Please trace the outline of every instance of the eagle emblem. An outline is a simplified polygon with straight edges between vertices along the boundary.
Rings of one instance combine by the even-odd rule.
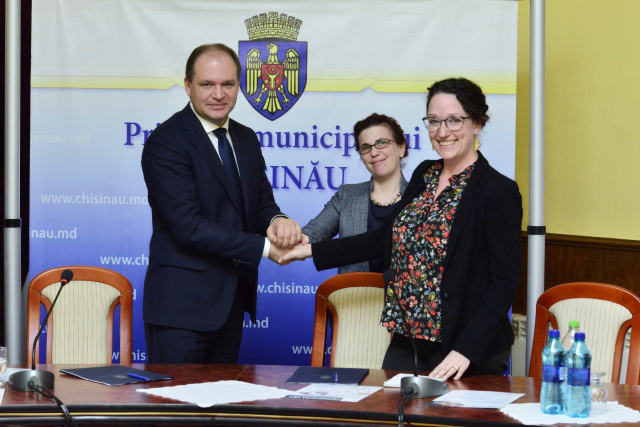
[[[278,58],[279,45],[272,43],[267,43],[268,57],[264,64],[260,58],[260,51],[256,48],[251,49],[248,53],[246,60],[246,92],[248,96],[256,95],[261,81],[262,85],[258,96],[252,99],[253,103],[272,114],[283,109],[282,104],[287,105],[291,100],[286,94],[296,98],[299,94],[300,55],[294,48],[290,48],[286,52],[284,61],[280,62]],[[284,86],[286,80],[286,91]]]
[[[275,12],[270,12],[268,18],[265,13],[245,21],[252,41],[240,41],[238,51],[242,69],[240,86],[248,102],[262,115],[271,120],[275,120],[287,112],[297,101],[304,91],[306,84],[307,43],[293,40],[293,32],[296,39],[301,21],[283,14],[279,15]],[[277,28],[272,33],[264,34],[265,28]]]

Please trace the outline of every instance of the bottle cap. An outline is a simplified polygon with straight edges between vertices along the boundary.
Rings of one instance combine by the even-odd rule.
[[[580,326],[579,321],[575,320],[570,320],[568,324],[569,326],[569,328],[578,328]]]
[[[584,340],[585,338],[585,333],[583,332],[576,332],[574,336],[575,340]]]
[[[549,331],[549,337],[552,338],[558,338],[559,336],[559,331],[557,330],[553,330],[553,329]]]

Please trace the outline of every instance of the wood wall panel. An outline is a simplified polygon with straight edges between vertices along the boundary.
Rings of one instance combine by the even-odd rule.
[[[579,281],[600,282],[620,286],[640,295],[640,241],[589,237],[555,234],[547,234],[545,245],[545,290],[559,284]],[[513,308],[514,313],[526,314],[527,274],[527,235],[523,231],[523,269],[518,293]]]

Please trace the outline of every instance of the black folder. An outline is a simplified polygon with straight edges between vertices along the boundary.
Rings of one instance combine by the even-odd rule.
[[[299,367],[291,377],[286,381],[289,383],[330,383],[341,384],[358,385],[368,373],[369,369],[351,368],[340,368],[318,367]]]
[[[73,369],[61,369],[60,372],[94,382],[110,386],[114,386],[152,381],[167,380],[173,379],[173,377],[167,375],[136,369],[123,365],[109,365],[105,366]]]

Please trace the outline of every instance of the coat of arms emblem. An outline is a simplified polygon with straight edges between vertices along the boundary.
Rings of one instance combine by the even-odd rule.
[[[307,42],[299,42],[297,39],[302,21],[286,14],[275,12],[268,12],[255,16],[245,21],[250,41],[240,41],[238,52],[241,64],[241,79],[240,86],[245,97],[255,110],[268,119],[273,121],[285,114],[300,98],[306,86],[307,76]]]

